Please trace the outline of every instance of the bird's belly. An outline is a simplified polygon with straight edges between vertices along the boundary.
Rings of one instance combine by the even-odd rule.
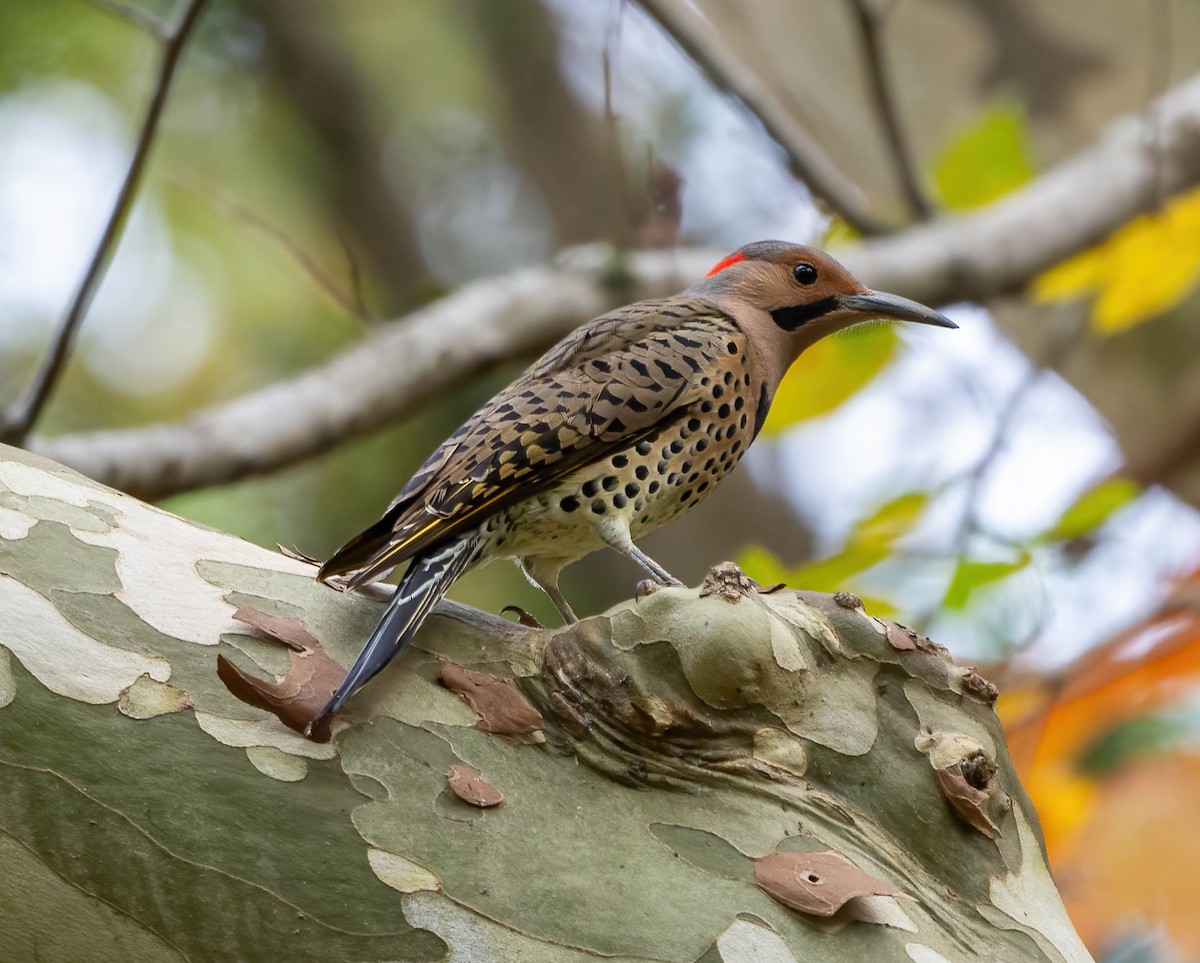
[[[484,530],[491,557],[539,557],[574,560],[606,546],[601,530],[624,524],[634,539],[678,517],[703,500],[737,464],[751,439],[750,421],[740,381],[736,386],[716,384],[716,400],[698,402],[672,425],[564,478],[554,487],[513,506],[489,520]]]

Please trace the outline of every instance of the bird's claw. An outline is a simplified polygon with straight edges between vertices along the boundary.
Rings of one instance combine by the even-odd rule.
[[[640,598],[648,597],[662,587],[662,583],[652,579],[648,578],[640,580],[636,585],[635,590],[635,597]]]
[[[677,579],[669,578],[663,582],[653,578],[648,578],[639,581],[636,585],[635,590],[636,597],[641,598],[647,597],[657,591],[664,588],[679,588],[684,587],[684,583]]]

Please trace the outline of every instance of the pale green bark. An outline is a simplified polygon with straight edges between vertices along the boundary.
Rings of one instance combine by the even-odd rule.
[[[699,589],[664,590],[559,632],[523,628],[451,607],[431,620],[416,646],[354,700],[328,744],[311,743],[231,695],[215,674],[217,653],[263,678],[287,670],[287,650],[230,617],[238,605],[299,619],[334,659],[348,661],[378,613],[378,605],[314,584],[309,567],[167,515],[25,453],[0,448],[0,931],[6,958],[53,960],[649,960],[741,963],[752,960],[1087,960],[1048,874],[1034,814],[1013,773],[986,686],[934,650],[867,616],[852,600],[785,591],[759,595],[729,568]],[[545,719],[544,736],[510,741],[480,730],[474,710],[438,682],[441,661],[511,677]],[[775,852],[840,854],[804,897],[839,910],[830,917],[789,909],[755,884],[756,861]],[[480,774],[506,797],[496,808],[476,809],[447,789],[455,764]],[[959,806],[983,831],[954,814],[946,794],[975,799]],[[836,897],[852,876],[858,897]]]

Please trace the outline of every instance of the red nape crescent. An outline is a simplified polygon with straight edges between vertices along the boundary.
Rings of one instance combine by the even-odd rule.
[[[717,263],[708,273],[705,277],[711,277],[731,266],[747,259],[746,254],[740,251],[732,254]]]

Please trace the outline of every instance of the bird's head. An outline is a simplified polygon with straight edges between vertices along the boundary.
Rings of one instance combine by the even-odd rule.
[[[832,257],[813,248],[777,241],[765,241],[749,244],[719,262],[692,291],[730,312],[747,330],[748,336],[782,363],[779,376],[801,351],[824,336],[862,322],[883,319],[904,320],[950,328],[958,327],[943,315],[915,301],[866,288]]]

